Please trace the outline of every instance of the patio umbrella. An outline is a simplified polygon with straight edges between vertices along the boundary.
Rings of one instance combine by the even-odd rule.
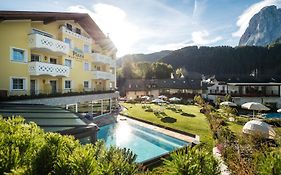
[[[234,103],[229,101],[225,101],[220,103],[221,106],[226,106],[235,107],[238,105]]]
[[[243,128],[242,132],[247,134],[258,133],[263,135],[261,136],[263,136],[270,139],[274,139],[274,138],[276,134],[272,127],[268,124],[259,120],[254,120],[247,122],[243,127]]]
[[[164,95],[161,95],[157,97],[160,99],[164,99],[168,98]]]
[[[178,97],[173,97],[168,100],[170,101],[180,101],[182,99],[176,98]]]
[[[155,99],[150,102],[157,103],[165,103],[165,101],[161,99]]]
[[[254,111],[266,111],[270,110],[269,108],[260,103],[253,102],[249,102],[244,104],[241,106],[241,107],[245,109],[253,110],[253,118],[254,116]]]
[[[278,109],[277,112],[280,113],[281,113],[281,109]]]

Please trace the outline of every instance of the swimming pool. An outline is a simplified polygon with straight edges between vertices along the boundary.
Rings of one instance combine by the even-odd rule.
[[[269,113],[261,115],[266,118],[276,118],[279,119],[277,118],[281,119],[281,113]]]
[[[103,139],[105,142],[107,147],[116,146],[122,148],[128,148],[132,151],[137,155],[136,162],[140,163],[141,162],[149,160],[155,157],[160,156],[176,149],[180,148],[189,144],[190,143],[171,137],[166,135],[152,130],[141,126],[126,120],[122,121],[112,124],[101,127],[97,135],[98,139]]]

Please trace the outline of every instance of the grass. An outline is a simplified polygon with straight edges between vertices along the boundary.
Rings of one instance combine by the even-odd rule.
[[[208,147],[212,147],[213,145],[213,140],[210,128],[208,122],[203,114],[199,112],[200,108],[196,106],[192,105],[181,105],[180,108],[183,112],[171,111],[173,110],[164,109],[164,115],[156,115],[152,112],[147,112],[143,109],[141,104],[136,104],[122,103],[121,105],[125,106],[128,110],[123,111],[122,113],[133,117],[148,121],[165,126],[166,126],[183,131],[190,133],[195,134],[200,136],[200,140],[202,143],[206,143]],[[153,104],[148,104],[150,105],[152,109],[156,110],[161,108],[160,106]],[[181,113],[185,113],[190,115],[185,116],[181,115]]]
[[[242,131],[243,125],[240,125],[236,123],[232,122],[228,122],[228,125],[229,129],[235,133],[235,135],[241,135],[242,133]]]

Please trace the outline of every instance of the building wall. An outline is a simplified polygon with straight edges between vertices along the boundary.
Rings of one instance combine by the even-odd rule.
[[[240,106],[245,103],[250,102],[256,102],[264,104],[267,103],[276,103],[276,107],[279,108],[281,108],[281,98],[279,97],[232,97],[233,102]],[[222,100],[224,97],[225,96],[215,95],[207,95],[207,99],[214,101],[215,101],[216,97],[220,97]]]
[[[155,98],[157,98],[160,94],[159,90],[150,90],[148,93],[148,95],[153,96]]]
[[[150,95],[145,91],[127,91],[126,94],[127,99],[134,99],[142,97],[140,96]]]
[[[30,55],[30,50],[28,46],[28,34],[30,30],[30,25],[31,25],[29,20],[24,20],[20,21],[4,21],[0,23],[0,36],[1,40],[0,45],[0,58],[1,62],[0,67],[1,65],[0,72],[0,89],[9,91],[10,89],[10,77],[21,77],[26,78],[26,81],[29,82],[29,78],[28,67],[27,63],[23,63],[12,61],[10,59],[10,51],[11,47],[20,48],[26,50],[27,55]],[[16,91],[15,94],[23,94],[26,92],[24,91]],[[29,85],[27,83],[27,89],[29,89]]]
[[[107,80],[103,78],[95,77],[92,71],[93,71],[95,66],[100,66],[102,72],[111,72],[110,66],[105,63],[96,63],[92,54],[92,50],[111,57],[114,61],[116,57],[116,53],[105,49],[100,46],[92,39],[87,39],[89,36],[80,25],[71,20],[65,21],[56,21],[45,25],[43,22],[34,22],[30,20],[15,20],[13,21],[2,21],[0,24],[0,36],[1,40],[0,45],[0,57],[1,61],[0,70],[0,90],[4,90],[9,92],[8,95],[26,94],[30,94],[30,80],[36,80],[37,93],[50,93],[50,81],[53,80],[57,82],[57,90],[61,92],[67,92],[71,90],[65,89],[65,80],[71,80],[71,87],[72,91],[81,91],[85,90],[84,85],[84,81],[89,81],[89,88],[86,90],[110,90],[110,83],[114,88],[116,84],[116,80],[115,67],[113,67],[114,80]],[[72,42],[70,50],[68,54],[64,55],[54,53],[47,50],[39,49],[30,49],[29,44],[29,35],[32,31],[33,28],[47,33],[53,35],[53,38],[62,41],[66,38],[70,38]],[[59,65],[65,65],[65,59],[71,60],[72,64],[69,75],[69,77],[45,75],[30,75],[28,63],[31,61],[31,54],[40,55],[40,62],[50,63],[50,58],[56,58]],[[10,47],[20,48],[25,50],[27,55],[27,62],[21,63],[10,60]],[[10,84],[10,77],[17,77],[26,78],[26,91],[11,91]],[[81,33],[86,37],[81,37],[72,32],[63,32],[62,27],[67,23],[71,24],[75,28],[81,29]],[[73,50],[78,50],[82,51],[83,57],[79,57],[73,54]],[[84,52],[84,46],[86,43],[89,47],[89,53]],[[89,70],[84,70],[85,63],[89,63]]]

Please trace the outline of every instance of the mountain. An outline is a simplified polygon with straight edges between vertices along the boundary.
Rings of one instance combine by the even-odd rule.
[[[249,25],[245,32],[240,39],[239,44],[239,46],[246,46],[244,45],[253,46],[265,46],[271,43],[281,37],[281,9],[277,9],[277,7],[273,5],[274,6],[269,6],[265,7],[252,17],[249,23]]]
[[[281,44],[276,44],[268,47],[254,46],[232,47],[227,46],[207,47],[203,47],[191,46],[187,47],[177,50],[163,58],[159,60],[165,63],[172,65],[174,69],[183,67],[189,72],[197,72],[206,75],[215,75],[219,77],[232,78],[254,76],[261,77],[274,78],[276,79],[280,77],[281,73],[281,64],[277,64],[281,62]],[[253,76],[253,72],[255,73]]]
[[[127,60],[129,60],[133,62],[142,62],[140,61],[149,62],[154,62],[168,55],[174,51],[165,50],[163,51],[147,54],[134,54],[126,55],[122,57],[117,60],[117,67],[123,66],[122,65],[122,63]]]

